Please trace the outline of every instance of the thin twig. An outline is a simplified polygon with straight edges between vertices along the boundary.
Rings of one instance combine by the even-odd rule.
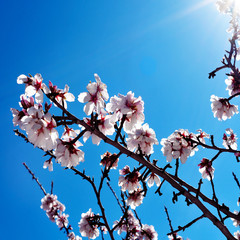
[[[44,195],[48,195],[47,194],[41,183],[39,181],[35,176],[34,174],[27,165],[26,163],[23,163],[24,166],[28,171],[31,175],[33,180],[35,180],[38,185],[44,194]]]

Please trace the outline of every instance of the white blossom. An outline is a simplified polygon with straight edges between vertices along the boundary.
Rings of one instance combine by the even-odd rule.
[[[142,204],[144,196],[143,197],[143,192],[141,188],[138,188],[138,189],[131,193],[129,193],[129,195],[126,201],[126,204],[132,208],[133,209],[134,209],[138,206]]]
[[[234,232],[234,237],[238,240],[240,240],[240,232],[238,231],[236,232]]]
[[[211,106],[214,116],[218,118],[218,120],[225,120],[230,118],[236,113],[237,115],[238,111],[238,106],[232,105],[230,104],[228,100],[224,98],[220,98],[214,95],[212,95],[210,101],[212,102],[211,105]]]
[[[69,215],[64,213],[60,214],[56,217],[56,223],[59,228],[67,227],[69,222],[68,219]]]
[[[22,123],[22,124],[21,128],[27,132],[28,138],[29,141],[34,144],[35,148],[36,147],[42,148],[45,151],[54,149],[56,146],[58,137],[58,133],[56,129],[54,128],[57,126],[55,120],[54,120],[49,112],[45,114],[44,113],[42,108],[41,105],[35,105],[34,107],[30,107],[27,111],[27,115],[26,115],[21,119]]]
[[[141,187],[139,180],[140,174],[139,172],[135,170],[132,173],[130,170],[129,166],[125,166],[122,170],[119,170],[120,175],[122,175],[123,176],[119,176],[119,180],[118,184],[121,188],[122,191],[124,191],[128,190],[129,193],[131,193],[135,191],[139,188]]]
[[[88,115],[89,115],[94,112],[98,113],[96,114],[101,114],[102,112],[102,110],[105,106],[105,102],[103,101],[107,101],[109,97],[107,90],[107,86],[103,83],[102,84],[101,80],[97,74],[94,74],[94,75],[96,82],[91,83],[91,81],[87,86],[87,88],[88,92],[80,93],[78,97],[78,101],[82,103],[86,103],[86,105],[84,107],[84,112]]]
[[[240,221],[233,218],[230,219],[233,221],[233,225],[236,227],[238,227],[240,225]],[[235,215],[239,215],[239,212],[235,210],[234,213]]]
[[[225,82],[227,86],[226,90],[228,90],[230,96],[234,95],[235,94],[240,93],[240,81],[236,78],[238,77],[233,76],[235,75],[233,74],[229,76],[228,77],[225,81]]]
[[[95,215],[94,214],[90,208],[89,211],[86,213],[82,213],[80,222],[79,223],[80,232],[83,237],[87,237],[91,239],[94,239],[99,236],[99,233],[98,226],[95,219],[99,217]]]
[[[145,182],[146,181],[148,186],[151,187],[154,185],[154,181],[158,187],[160,186],[161,182],[160,178],[154,173],[153,172],[146,178]]]
[[[56,161],[62,164],[60,165],[69,168],[70,168],[73,166],[77,166],[79,163],[84,161],[84,152],[81,150],[77,148],[82,145],[80,142],[72,144],[71,142],[65,141],[58,139],[57,144],[56,151],[55,156],[56,154]]]
[[[153,129],[149,128],[149,126],[146,122],[143,126],[139,126],[134,129],[133,130],[131,133],[128,133],[128,138],[126,139],[128,148],[131,152],[132,151],[136,149],[139,150],[138,148],[140,147],[141,152],[146,155],[152,154],[154,152],[153,150],[153,146],[154,144],[158,145],[158,142],[156,138],[156,135]]]
[[[202,178],[206,179],[204,178],[207,178],[210,182],[212,176],[212,180],[214,177],[214,173],[215,169],[212,166],[212,162],[209,160],[205,158],[203,158],[200,164],[197,165],[201,168],[199,168],[199,172],[202,174]]]
[[[158,240],[158,235],[154,228],[154,226],[150,225],[150,226],[146,224],[143,224],[142,227],[141,231],[140,231],[138,239],[141,240]]]
[[[117,232],[119,235],[124,232],[129,232],[130,236],[130,239],[133,240],[137,239],[139,235],[138,235],[140,231],[141,228],[139,222],[134,216],[131,210],[130,209],[127,213],[127,220],[125,219],[119,224],[119,222],[120,221],[115,221],[113,227],[117,225],[118,224],[120,225],[115,229],[119,232]]]
[[[43,80],[42,75],[38,73],[33,77],[29,77],[22,74],[17,79],[17,83],[20,84],[25,84],[25,94],[30,97],[34,95],[35,95],[35,99],[37,103],[42,103],[43,101],[43,91],[42,93],[43,86],[42,82]]]
[[[44,169],[48,168],[49,171],[53,171],[53,163],[51,159],[50,157],[50,159],[45,161],[43,167]]]
[[[116,121],[122,119],[123,115],[125,115],[125,121],[123,127],[125,131],[131,131],[135,126],[139,124],[139,125],[143,123],[145,118],[143,111],[144,111],[144,103],[141,98],[142,97],[135,98],[133,92],[129,91],[126,96],[119,94],[118,97],[116,96],[110,98],[110,103],[108,103],[106,107],[107,111],[112,112],[114,121]]]
[[[116,154],[112,154],[107,151],[107,152],[102,155],[101,156],[101,160],[100,165],[102,165],[106,167],[108,170],[109,166],[111,169],[116,169],[118,167],[118,163],[119,159]]]
[[[237,142],[237,138],[236,134],[234,134],[232,129],[228,128],[226,129],[226,133],[224,133],[223,138],[223,146],[228,149],[229,147],[234,150],[237,150],[237,145],[236,140]]]
[[[163,146],[161,150],[163,153],[163,155],[167,157],[167,162],[171,162],[173,157],[175,159],[180,158],[181,162],[181,163],[185,163],[187,159],[189,156],[193,156],[198,149],[196,148],[196,144],[194,144],[189,140],[191,139],[195,140],[198,138],[193,133],[189,133],[188,130],[178,129],[180,130],[177,130],[173,133],[167,138],[168,139],[164,138],[161,140],[161,145]]]

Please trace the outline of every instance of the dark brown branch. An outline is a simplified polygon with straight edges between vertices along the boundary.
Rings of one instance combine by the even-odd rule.
[[[166,235],[168,235],[175,234],[180,231],[184,231],[198,221],[204,217],[204,214],[201,215],[201,216],[193,220],[184,226],[183,227],[179,226],[178,229],[171,232]]]
[[[240,190],[240,184],[238,179],[234,172],[232,172],[234,179],[236,182]]]
[[[42,191],[45,196],[47,194],[45,190],[42,185],[41,185],[39,181],[35,176],[34,174],[26,164],[27,163],[23,163],[24,166],[28,171],[31,175],[33,180],[35,180],[38,185]]]

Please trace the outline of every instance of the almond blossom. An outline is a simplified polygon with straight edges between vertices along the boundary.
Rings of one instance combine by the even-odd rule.
[[[119,159],[116,154],[112,154],[107,151],[107,152],[102,155],[101,156],[101,160],[100,165],[102,165],[106,167],[107,169],[111,168],[112,169],[116,169],[118,167],[118,163]]]
[[[109,97],[107,90],[107,86],[103,83],[102,84],[101,80],[97,74],[94,74],[94,75],[96,82],[91,83],[91,81],[87,86],[87,88],[88,92],[80,93],[78,97],[78,101],[82,103],[87,103],[84,107],[84,112],[88,115],[89,115],[94,112],[98,113],[96,114],[101,114],[102,112],[102,110],[105,106],[105,102],[103,101],[107,101]]]
[[[169,240],[176,240],[174,239],[178,240],[182,240],[184,239],[180,236],[176,234],[178,233],[174,233],[170,235],[168,235]]]
[[[237,150],[237,142],[236,144],[237,139],[236,134],[234,134],[232,129],[228,128],[226,129],[226,133],[224,133],[223,138],[223,146],[228,149],[229,147],[234,150]]]
[[[21,118],[22,124],[21,128],[27,132],[28,138],[29,141],[34,144],[35,148],[36,147],[42,148],[45,151],[54,149],[56,146],[58,137],[58,133],[56,129],[56,123],[49,112],[45,114],[43,110],[41,105],[34,105],[34,107],[30,107],[27,111],[27,115]]]
[[[236,232],[234,232],[234,237],[238,240],[240,240],[240,232],[238,231]]]
[[[52,158],[50,158],[50,159],[45,161],[43,167],[45,170],[47,167],[49,171],[53,171],[53,165]]]
[[[50,80],[49,83],[49,89],[45,84],[43,88],[45,94],[49,94],[53,96],[54,96],[55,100],[66,109],[67,109],[67,101],[70,102],[76,101],[75,100],[75,96],[71,93],[69,93],[69,86],[66,84],[64,89],[58,89],[56,85],[55,87]]]
[[[120,221],[115,221],[113,226],[114,228],[117,224],[118,225],[116,229],[119,232],[116,232],[120,235],[124,232],[128,232],[130,237],[130,239],[134,240],[138,238],[138,233],[140,232],[141,228],[139,222],[134,216],[131,210],[130,209],[127,213],[127,217],[119,224]]]
[[[236,227],[238,227],[240,225],[240,221],[233,218],[230,219],[233,221],[233,225]],[[234,213],[234,214],[239,215],[239,212],[235,210]]]
[[[158,187],[160,186],[161,182],[160,178],[154,173],[152,171],[151,174],[147,177],[145,181],[146,181],[148,186],[151,187],[154,185],[154,181]]]
[[[124,191],[128,190],[129,193],[133,193],[135,191],[139,188],[141,187],[139,180],[140,174],[139,172],[135,170],[132,173],[129,166],[125,166],[122,170],[119,170],[120,175],[123,175],[119,177],[119,181],[118,184],[121,188],[122,191]]]
[[[43,86],[44,84],[42,83],[43,79],[41,75],[41,74],[37,73],[33,78],[32,76],[30,77],[27,76],[22,74],[17,79],[17,83],[20,84],[25,84],[25,94],[30,97],[34,95],[35,95],[35,99],[37,103],[42,103],[43,101],[43,90],[42,92]]]
[[[233,115],[238,113],[238,106],[234,105],[231,105],[228,100],[224,98],[220,98],[214,95],[212,95],[210,101],[212,102],[211,105],[211,106],[214,116],[218,118],[218,120],[223,120],[230,119]]]
[[[61,166],[65,167],[70,168],[79,164],[79,162],[83,162],[84,160],[84,153],[82,150],[78,149],[79,146],[83,146],[82,145],[79,141],[73,144],[72,143],[68,141],[64,141],[60,139],[58,139],[57,142],[56,152],[55,153],[56,157],[56,161],[59,163],[61,163]]]
[[[62,203],[57,200],[57,196],[52,194],[46,194],[41,200],[41,208],[46,211],[46,213],[49,218],[52,222],[56,222],[59,228],[66,227],[67,227],[68,223],[68,219],[67,221],[68,216],[63,213],[65,211],[65,207]]]
[[[175,159],[180,158],[181,162],[181,163],[185,163],[187,159],[189,156],[193,156],[198,149],[196,148],[197,144],[193,144],[190,140],[191,139],[195,140],[198,138],[193,133],[189,133],[188,130],[178,129],[180,130],[177,130],[173,133],[167,138],[168,139],[164,138],[161,140],[161,145],[163,146],[161,150],[163,153],[163,155],[167,157],[167,162],[171,162],[173,157]]]
[[[75,236],[74,232],[70,232],[68,235],[68,240],[82,240],[82,238],[78,236]]]
[[[146,122],[143,126],[139,126],[134,129],[133,129],[131,133],[128,133],[128,138],[126,139],[128,148],[131,151],[136,150],[134,149],[140,150],[143,154],[148,155],[153,153],[153,146],[154,144],[158,145],[159,144],[156,138],[156,135],[153,129],[149,128],[149,126]]]
[[[98,125],[98,130],[104,134],[105,135],[113,135],[115,131],[114,124],[113,120],[110,115],[105,115],[107,116],[101,115],[99,115],[96,121],[97,127]],[[83,141],[86,142],[91,135],[92,139],[93,144],[99,145],[101,141],[101,138],[96,135],[90,131],[88,131],[84,133],[83,137]],[[92,120],[88,118],[84,118],[84,121],[90,126],[92,125],[91,121]],[[82,127],[82,131],[83,130],[86,128]]]
[[[134,211],[136,207],[142,204],[144,196],[143,191],[141,188],[138,188],[138,189],[131,193],[129,193],[129,195],[126,201],[126,204],[132,208]]]
[[[87,237],[90,239],[94,239],[99,236],[98,224],[99,216],[94,214],[90,208],[89,211],[86,213],[82,213],[80,222],[79,223],[80,232],[83,237]]]
[[[142,227],[141,231],[140,231],[138,239],[141,240],[158,240],[158,235],[154,228],[154,226],[150,225],[150,226],[146,224],[143,224]]]
[[[237,93],[240,93],[240,79],[237,78],[239,77],[236,77],[232,72],[230,76],[228,76],[228,77],[225,81],[225,82],[227,86],[226,90],[228,90],[230,96],[231,96]]]
[[[239,15],[240,13],[240,4],[238,0],[218,0],[216,3],[217,8],[220,13],[227,14],[231,13],[231,14],[235,15]]]
[[[123,127],[125,131],[131,131],[136,125],[141,124],[144,122],[145,117],[143,112],[144,110],[144,103],[141,98],[142,97],[135,98],[133,92],[129,91],[126,96],[119,94],[118,97],[116,96],[110,98],[110,103],[108,103],[106,107],[107,111],[112,112],[113,114],[114,121],[122,119],[123,115],[125,115],[126,116]]]
[[[209,181],[214,178],[214,173],[215,169],[212,166],[212,162],[209,160],[205,158],[203,158],[200,164],[197,165],[201,168],[199,168],[199,172],[202,174],[202,178],[207,178]],[[211,178],[210,176],[211,174]]]

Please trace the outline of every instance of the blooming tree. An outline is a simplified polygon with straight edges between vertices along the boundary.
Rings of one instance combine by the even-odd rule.
[[[163,184],[168,184],[174,189],[172,201],[177,202],[180,196],[185,197],[187,205],[193,204],[201,211],[201,215],[184,225],[173,229],[171,217],[166,206],[165,211],[170,230],[167,234],[168,239],[176,240],[183,239],[178,233],[204,218],[213,223],[228,240],[240,239],[239,231],[231,232],[225,222],[228,218],[232,219],[232,224],[237,228],[240,224],[240,215],[237,210],[231,212],[229,207],[218,199],[214,184],[214,163],[223,152],[235,157],[239,163],[240,152],[237,148],[237,135],[228,127],[222,138],[222,146],[216,146],[213,136],[199,129],[194,134],[186,129],[176,130],[169,136],[159,141],[154,130],[145,121],[143,100],[130,91],[125,95],[119,94],[109,98],[107,87],[96,73],[94,76],[95,80],[86,86],[87,91],[79,94],[77,100],[84,104],[83,110],[86,115],[82,120],[67,110],[67,102],[75,102],[75,96],[69,92],[69,86],[65,85],[65,89],[60,89],[51,82],[45,84],[40,74],[26,76],[22,74],[17,79],[17,83],[25,85],[25,93],[20,96],[20,110],[12,108],[13,122],[14,126],[18,126],[20,130],[14,130],[16,134],[43,151],[46,158],[42,166],[52,172],[55,164],[60,164],[64,169],[68,169],[89,183],[96,197],[100,213],[94,209],[90,209],[79,216],[79,230],[74,231],[69,222],[67,211],[64,205],[53,192],[47,193],[34,174],[24,162],[24,165],[43,192],[41,207],[46,213],[47,217],[66,233],[66,237],[70,240],[78,240],[84,237],[91,239],[100,238],[104,239],[105,233],[111,239],[125,239],[154,240],[158,239],[158,234],[153,225],[143,224],[137,213],[137,209],[148,195],[149,188],[154,187],[156,194],[162,195],[161,188]],[[230,48],[225,54],[220,66],[208,74],[210,78],[214,78],[217,72],[224,69],[227,71],[226,88],[230,96],[225,98],[212,95],[210,99],[214,117],[221,121],[229,119],[238,113],[238,106],[232,104],[231,100],[240,95],[240,72],[237,66],[237,62],[240,58],[240,30],[239,26],[240,10],[239,0],[218,0],[217,7],[221,13],[230,15],[231,19],[228,31],[231,35],[230,42]],[[207,179],[212,188],[212,197],[207,196],[201,189],[203,182],[201,178],[197,186],[192,186],[178,176],[179,164],[187,164],[187,159],[203,149],[215,152],[214,158],[204,157],[198,164],[200,175],[203,179]],[[85,159],[84,153],[81,148],[90,137],[94,145],[105,143],[115,147],[115,153],[106,152],[102,154],[100,162],[102,173],[98,183],[83,170],[79,170]],[[109,221],[102,198],[104,185],[108,186],[122,215],[116,217],[114,222]],[[158,160],[151,158],[155,147],[160,144],[166,163],[163,167],[158,166]],[[118,170],[118,162],[125,156],[137,163],[133,168],[128,165]],[[116,168],[119,172],[118,185],[118,190],[114,189],[110,180],[110,176]],[[233,173],[237,186],[240,187],[237,175]],[[170,168],[174,168],[175,174],[170,173]]]

